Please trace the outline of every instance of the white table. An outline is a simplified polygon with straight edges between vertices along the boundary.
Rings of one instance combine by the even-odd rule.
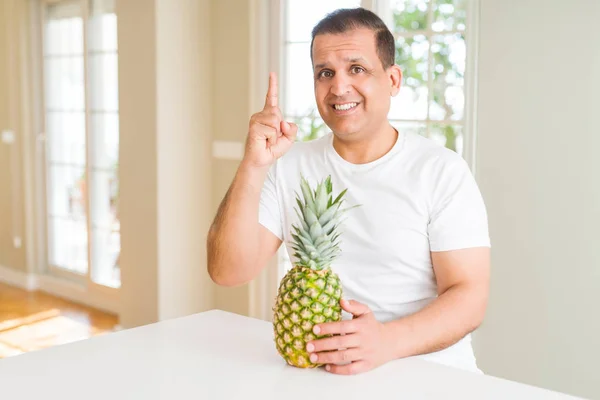
[[[287,366],[274,350],[271,323],[215,310],[207,312],[113,333],[0,360],[0,398],[9,400],[28,399],[87,399],[145,399],[229,399],[293,400],[298,399],[359,399],[363,400],[386,399],[568,399],[573,397],[504,380],[463,371],[414,358],[396,361],[366,373],[352,376],[333,375],[321,369],[304,370]]]

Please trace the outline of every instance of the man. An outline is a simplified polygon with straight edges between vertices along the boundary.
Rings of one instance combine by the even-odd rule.
[[[313,63],[315,96],[319,113],[333,133],[314,141],[295,143],[297,126],[283,120],[278,105],[278,89],[275,75],[271,74],[264,110],[251,117],[244,158],[217,214],[208,238],[208,268],[211,278],[218,284],[228,286],[241,285],[254,279],[284,241],[288,245],[294,220],[295,195],[302,175],[312,184],[331,174],[334,188],[349,188],[346,197],[348,204],[361,204],[347,215],[343,229],[342,252],[334,268],[344,286],[344,299],[340,304],[352,319],[318,325],[319,333],[344,334],[311,342],[306,346],[313,361],[326,364],[331,373],[350,374],[367,371],[397,358],[417,356],[479,373],[470,343],[470,334],[482,321],[487,303],[490,255],[486,210],[481,195],[466,163],[459,155],[418,135],[394,130],[387,118],[391,97],[399,92],[402,74],[400,68],[394,64],[394,38],[382,21],[374,14],[362,8],[333,12],[314,28],[311,55]]]

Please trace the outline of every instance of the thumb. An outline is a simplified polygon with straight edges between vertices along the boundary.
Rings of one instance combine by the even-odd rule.
[[[287,137],[290,141],[294,141],[296,137],[298,129],[297,125],[293,123],[289,123],[286,121],[282,121],[281,124],[281,131],[283,135]]]
[[[354,315],[355,316],[359,316],[367,314],[371,312],[371,309],[366,305],[357,301],[353,300],[349,300],[341,299],[340,302],[341,307],[346,311]]]

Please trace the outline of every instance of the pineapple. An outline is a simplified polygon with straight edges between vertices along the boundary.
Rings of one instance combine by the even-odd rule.
[[[339,243],[341,217],[347,209],[340,208],[347,189],[343,190],[333,201],[331,179],[329,175],[325,180],[318,183],[316,189],[312,190],[305,178],[301,176],[301,189],[304,200],[296,193],[297,197],[299,224],[293,226],[291,247],[295,250],[294,267],[282,278],[274,307],[273,326],[277,351],[289,365],[302,368],[313,368],[321,365],[310,362],[306,346],[307,342],[324,336],[314,334],[312,330],[315,324],[341,320],[342,312],[339,302],[342,295],[342,286],[338,275],[331,270],[331,265],[340,252]]]

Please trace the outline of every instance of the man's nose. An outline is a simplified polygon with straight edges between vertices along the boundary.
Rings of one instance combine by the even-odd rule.
[[[350,92],[351,84],[350,76],[349,78],[346,74],[340,73],[336,73],[331,82],[331,93],[336,96],[341,97],[345,95]]]

